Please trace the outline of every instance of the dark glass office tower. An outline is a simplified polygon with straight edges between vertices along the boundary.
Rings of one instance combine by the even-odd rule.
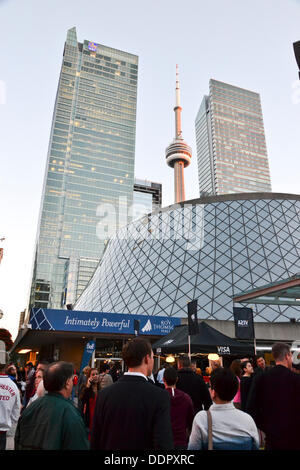
[[[215,80],[211,79],[209,83],[209,96],[204,96],[196,118],[196,137],[199,185],[200,194],[226,194],[231,193],[271,191],[271,184],[260,97],[257,93]]]
[[[53,117],[39,221],[29,306],[60,308],[67,304],[73,304],[86,286],[101,258],[108,239],[115,230],[128,221],[126,217],[128,207],[132,206],[134,176],[138,57],[134,55],[86,40],[82,43],[77,42],[76,29],[72,28],[68,32],[63,54],[63,59]]]
[[[133,203],[133,221],[149,213],[155,212],[161,208],[162,200],[162,184],[136,178],[135,178],[134,182]]]

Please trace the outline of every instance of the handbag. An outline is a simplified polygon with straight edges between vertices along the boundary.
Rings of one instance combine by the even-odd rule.
[[[207,415],[208,429],[208,450],[213,450],[213,446],[212,431],[212,416],[210,410],[206,410]]]

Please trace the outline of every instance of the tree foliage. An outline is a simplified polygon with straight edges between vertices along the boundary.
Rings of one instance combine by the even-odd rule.
[[[4,341],[4,342],[6,346],[6,350],[8,351],[12,348],[13,344],[12,337],[9,331],[5,329],[1,328],[0,329],[0,340]]]

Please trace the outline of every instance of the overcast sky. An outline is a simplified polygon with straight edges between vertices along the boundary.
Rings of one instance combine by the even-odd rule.
[[[173,171],[165,164],[165,149],[174,137],[175,67],[178,62],[180,75],[183,137],[193,150],[192,164],[185,170],[186,199],[199,197],[194,122],[203,95],[208,93],[208,79],[212,78],[260,93],[273,191],[300,194],[300,160],[299,156],[300,142],[300,85],[292,44],[300,39],[300,2],[296,0],[152,0],[118,0],[86,2],[75,0],[0,0],[0,189],[1,193],[0,238],[7,238],[0,244],[4,249],[4,255],[0,268],[0,308],[4,313],[0,327],[9,329],[14,339],[17,333],[20,312],[26,307],[30,283],[34,246],[52,116],[66,34],[69,28],[76,26],[78,41],[89,40],[139,55],[139,65],[135,171],[137,177],[163,183],[163,206],[173,203]]]

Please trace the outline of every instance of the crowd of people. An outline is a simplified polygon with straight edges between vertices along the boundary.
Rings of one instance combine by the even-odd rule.
[[[222,367],[220,363],[215,363],[212,369],[201,372],[188,356],[180,356],[176,367],[165,365],[153,376],[154,357],[150,342],[138,336],[124,345],[122,355],[127,371],[123,373],[118,367],[102,364],[100,371],[93,367],[85,367],[80,375],[76,384],[73,364],[61,361],[52,363],[40,362],[35,368],[31,362],[26,365],[26,375],[20,379],[15,364],[0,365],[0,449],[31,450],[130,450],[135,451],[168,450],[259,450],[300,450],[300,375],[293,367],[290,347],[283,343],[275,343],[272,349],[275,365],[267,367],[263,357],[249,358],[235,359],[229,367]],[[77,400],[73,401],[75,387]]]

